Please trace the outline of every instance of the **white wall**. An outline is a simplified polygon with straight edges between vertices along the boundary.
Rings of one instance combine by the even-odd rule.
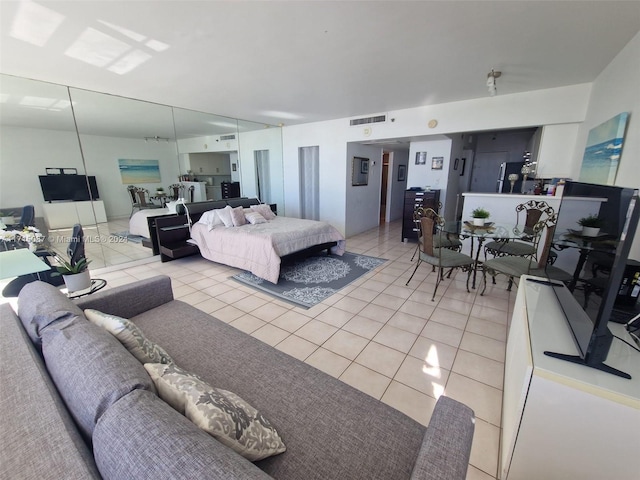
[[[150,194],[154,193],[157,187],[162,187],[166,190],[169,185],[177,182],[179,174],[179,169],[175,142],[147,142],[135,139],[85,135],[81,135],[80,139],[82,143],[88,175],[95,175],[101,200],[103,201],[108,218],[127,217],[131,214],[131,200],[127,188],[128,184],[123,184],[118,165],[118,159],[147,159],[159,161],[161,179],[160,183],[136,184],[136,186],[148,189]]]
[[[450,160],[451,160],[452,140],[444,136],[437,136],[434,140],[411,143],[409,155],[408,188],[415,187],[429,187],[433,190],[440,190],[440,201],[443,207],[441,215],[448,217],[448,209],[455,210],[455,199],[452,206],[448,205],[447,191],[448,187],[449,170],[452,166]],[[443,157],[443,168],[440,170],[432,170],[432,157]],[[416,165],[416,153],[427,151],[427,160],[425,165]]]
[[[349,180],[346,191],[346,221],[345,236],[351,236],[378,226],[381,195],[382,161],[383,150],[379,147],[356,144],[348,144],[347,149],[348,160],[346,173]],[[352,168],[352,161],[355,156],[370,159],[369,166],[368,185],[351,186]]]
[[[461,132],[529,127],[580,122],[584,120],[590,89],[590,83],[571,86],[443,104],[387,112],[388,119],[387,123],[368,126],[350,127],[348,118],[293,126],[283,128],[283,154],[285,178],[285,203],[288,216],[299,216],[300,206],[298,160],[298,147],[319,146],[320,158],[320,219],[329,222],[344,233],[346,229],[346,189],[351,179],[347,175],[347,143],[430,135],[442,135]],[[407,185],[425,186],[417,177],[413,180],[409,176]],[[436,128],[428,128],[429,119],[439,120]],[[409,157],[410,170],[414,159]],[[429,151],[429,162],[432,155]]]
[[[630,112],[628,121],[621,159],[615,182],[616,185],[634,188],[640,188],[640,32],[626,46],[601,73],[593,84],[587,110],[586,119],[579,129],[573,160],[572,168],[573,178],[578,178],[583,155],[589,130],[622,112]],[[629,258],[640,260],[640,234],[636,234]]]
[[[61,131],[22,128],[3,126],[2,139],[0,143],[0,209],[15,208],[30,204],[34,204],[36,217],[43,217],[42,204],[44,200],[38,175],[45,175],[47,167],[57,167],[76,168],[79,174],[85,174],[76,133]],[[19,216],[20,211],[14,211],[15,216]],[[101,193],[100,182],[98,188]]]

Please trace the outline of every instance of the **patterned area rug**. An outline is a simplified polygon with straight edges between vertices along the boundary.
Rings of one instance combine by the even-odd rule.
[[[312,307],[351,283],[366,273],[383,264],[387,260],[379,258],[345,252],[343,256],[328,256],[324,254],[301,259],[288,264],[281,265],[279,281],[275,285],[248,272],[243,272],[232,277],[233,279],[283,300],[290,302],[307,309]]]
[[[136,235],[132,235],[127,231],[123,231],[121,232],[117,232],[112,235],[123,238],[125,238],[130,242],[139,244],[143,242],[142,241],[144,237]]]

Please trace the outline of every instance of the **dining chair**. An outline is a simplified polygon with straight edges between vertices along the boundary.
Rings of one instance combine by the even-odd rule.
[[[520,238],[519,240],[497,239],[486,244],[484,248],[484,256],[486,261],[488,253],[496,257],[509,256],[528,257],[533,260],[537,260],[537,245],[535,241],[536,236],[529,235]],[[533,229],[535,225],[541,222],[545,222],[555,214],[554,209],[544,201],[534,200],[530,200],[516,206],[516,228],[522,228],[526,232]],[[524,215],[524,222],[521,221]]]
[[[438,236],[434,236],[434,247],[438,248],[442,246],[446,248],[458,251],[462,251],[462,243],[458,236],[450,233],[444,233],[442,237]],[[414,210],[413,219],[418,236],[418,244],[410,260],[413,261],[420,248],[420,240],[422,236],[422,232],[420,218],[425,215],[425,210],[429,207],[418,207]],[[441,210],[442,205],[439,201],[438,206],[438,215]]]
[[[419,243],[419,252],[418,261],[414,270],[410,277],[406,283],[407,286],[414,276],[421,263],[424,262],[437,268],[437,275],[436,284],[433,292],[432,301],[434,301],[439,284],[444,280],[444,269],[448,268],[452,269],[459,268],[467,272],[467,279],[466,286],[469,293],[469,281],[471,272],[475,262],[470,256],[445,247],[436,247],[435,244],[444,245],[443,237],[447,234],[443,233],[444,221],[432,208],[424,208],[423,214],[420,218],[420,226],[422,233]],[[436,231],[434,234],[434,226]]]
[[[146,209],[161,208],[161,206],[153,203],[150,199],[150,195],[148,190],[139,186],[136,190],[136,195],[138,200],[139,208],[142,209]]]
[[[495,284],[495,278],[499,273],[508,276],[508,283],[507,290],[510,292],[515,278],[519,278],[523,275],[530,275],[543,277],[567,283],[572,281],[573,275],[561,269],[550,264],[548,260],[553,240],[557,219],[557,213],[544,220],[540,221],[533,226],[533,246],[537,252],[542,234],[546,230],[545,240],[541,254],[538,260],[532,260],[531,257],[508,255],[500,256],[484,261],[482,265],[483,283],[482,296],[485,292],[487,283],[487,273],[492,276],[493,283]]]
[[[130,197],[131,205],[132,203],[132,208],[130,216],[131,217],[136,209],[140,209],[141,208],[138,197],[137,192],[137,187],[134,185],[128,185],[127,188],[128,193]]]
[[[184,196],[183,191],[184,193],[184,185],[177,183],[179,184],[172,184],[167,188],[169,188],[171,200],[176,201]]]

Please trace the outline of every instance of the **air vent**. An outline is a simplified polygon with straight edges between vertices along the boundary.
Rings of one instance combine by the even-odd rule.
[[[230,134],[232,135],[222,135],[220,136],[220,140],[234,140],[236,138],[235,134]]]
[[[386,122],[386,115],[377,115],[379,116],[374,116],[355,119],[350,120],[350,126],[354,126],[377,123],[382,123]]]

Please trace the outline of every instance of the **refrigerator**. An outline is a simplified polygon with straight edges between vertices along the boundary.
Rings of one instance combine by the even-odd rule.
[[[525,163],[526,162],[503,162],[500,167],[497,183],[497,193],[510,193],[511,189],[511,183],[508,179],[510,174],[518,174],[518,180],[514,183],[513,194],[521,193],[523,176],[521,170]]]

